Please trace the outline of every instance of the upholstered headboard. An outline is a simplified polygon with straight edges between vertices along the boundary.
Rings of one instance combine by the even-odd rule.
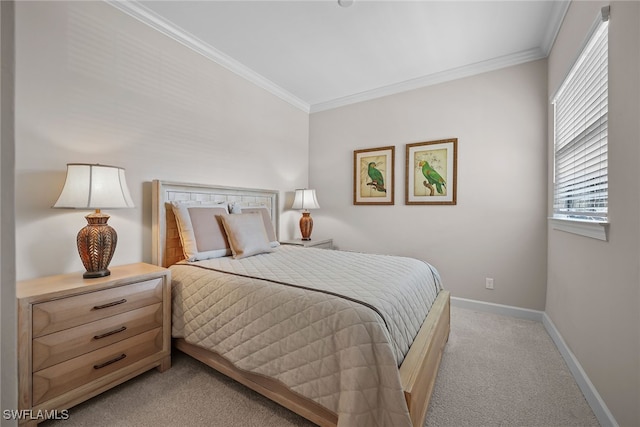
[[[172,209],[167,207],[171,201],[225,202],[232,204],[238,204],[244,207],[264,206],[269,210],[277,238],[279,234],[278,205],[278,192],[273,190],[251,189],[232,187],[226,187],[154,180],[152,186],[152,262],[157,265],[168,267],[184,258],[176,221]]]

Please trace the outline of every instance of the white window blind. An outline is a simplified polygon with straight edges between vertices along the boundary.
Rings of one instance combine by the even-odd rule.
[[[554,217],[596,221],[606,221],[608,213],[608,163],[607,159],[608,139],[608,19],[599,24],[553,100],[554,112]]]

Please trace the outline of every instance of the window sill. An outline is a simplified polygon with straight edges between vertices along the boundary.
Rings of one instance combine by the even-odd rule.
[[[553,228],[553,229],[567,232],[604,241],[608,241],[608,231],[609,223],[605,222],[587,221],[581,220],[550,217],[549,219]]]

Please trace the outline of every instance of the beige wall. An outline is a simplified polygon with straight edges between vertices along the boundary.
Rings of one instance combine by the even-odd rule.
[[[112,265],[151,260],[151,180],[158,179],[280,190],[283,207],[286,193],[306,185],[308,177],[308,113],[302,111],[103,2],[18,2],[17,7],[16,155],[17,271],[18,279],[83,270],[75,244],[75,235],[86,222],[83,216],[89,212],[51,209],[62,187],[68,162],[113,164],[126,168],[128,183],[137,208],[110,211],[110,224],[118,231],[119,241]],[[299,214],[290,212],[281,219],[282,237],[288,237]]]
[[[334,237],[334,243],[343,249],[410,256],[429,261],[439,269],[445,285],[455,296],[540,310],[544,310],[546,273],[546,175],[547,171],[546,136],[546,59],[442,84],[313,114],[310,120],[310,185],[316,189],[321,209],[313,213],[315,220],[314,237]],[[458,189],[456,206],[408,206],[404,204],[405,144],[458,137]],[[390,145],[396,147],[395,178],[395,206],[356,206],[352,204],[353,182],[353,150]],[[495,278],[494,291],[485,289],[485,277]]]
[[[640,2],[612,2],[609,35],[609,202],[610,231],[609,241],[605,242],[550,229],[548,233],[548,283],[546,311],[579,361],[620,426],[636,426],[640,423],[640,219]],[[558,88],[580,50],[589,29],[605,2],[572,2],[548,61],[549,97]],[[550,119],[549,134],[549,146],[551,152],[552,136],[552,124]],[[551,175],[549,181],[549,201],[552,196]]]
[[[0,2],[0,53],[1,57],[0,78],[0,187],[2,196],[0,200],[0,339],[0,409],[17,409],[17,331],[16,326],[15,250],[14,207],[13,199],[14,188],[14,82],[14,3],[9,1]],[[1,426],[17,425],[17,421],[0,419]]]

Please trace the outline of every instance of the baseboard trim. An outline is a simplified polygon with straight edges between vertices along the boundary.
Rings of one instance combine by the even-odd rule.
[[[563,338],[546,312],[505,305],[498,304],[456,297],[450,297],[451,305],[462,308],[507,316],[541,322],[563,358],[588,403],[602,427],[620,427],[575,356],[567,345]]]
[[[591,408],[602,427],[617,427],[619,426],[614,417],[590,380],[579,362],[564,340],[547,313],[543,313],[543,324],[568,366],[573,376]]]
[[[468,309],[513,317],[518,318],[542,322],[543,318],[543,312],[541,311],[493,303],[456,297],[450,297],[451,305]]]

